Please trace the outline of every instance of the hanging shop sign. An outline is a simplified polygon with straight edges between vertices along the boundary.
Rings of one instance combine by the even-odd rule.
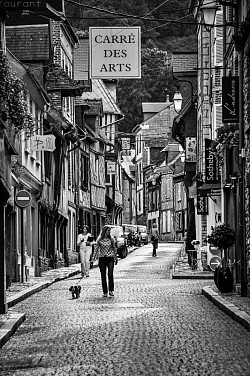
[[[197,215],[208,215],[208,200],[206,194],[204,195],[201,194],[201,192],[200,188],[202,187],[203,183],[202,181],[197,181]]]
[[[34,136],[31,136],[30,141],[31,139],[31,150],[34,151],[49,151],[53,152],[55,149],[55,140],[57,138],[53,135],[38,135]]]
[[[115,162],[111,161],[107,161],[107,173],[115,173],[116,166]]]
[[[231,77],[222,77],[222,122],[225,123],[238,123],[239,121],[239,78],[238,76],[235,76]]]
[[[197,215],[208,215],[208,209],[207,196],[201,197],[203,196],[197,195]]]
[[[212,140],[209,139],[205,139],[205,183],[212,184],[218,184],[219,182],[219,165],[218,160],[215,154],[211,148]]]
[[[185,158],[186,162],[196,162],[196,137],[187,137],[186,140],[186,151],[185,149],[186,156]]]
[[[130,138],[121,138],[122,148],[122,150],[129,150],[131,149],[130,142]]]
[[[136,79],[141,78],[141,31],[140,27],[90,27],[89,30],[90,56],[90,78],[109,79]]]

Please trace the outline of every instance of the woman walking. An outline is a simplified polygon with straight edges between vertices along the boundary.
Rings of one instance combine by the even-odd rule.
[[[92,251],[93,237],[90,232],[89,234],[89,229],[87,225],[84,225],[81,230],[81,234],[80,232],[77,239],[77,244],[80,248],[81,271],[82,278],[86,275],[86,277],[89,277],[90,262],[90,258]]]
[[[99,262],[99,266],[101,277],[103,293],[103,297],[107,297],[109,292],[109,297],[114,297],[114,265],[116,265],[118,261],[117,255],[117,251],[114,237],[110,233],[111,229],[108,225],[104,225],[99,236],[97,239],[96,245],[95,258],[96,258],[98,252]],[[108,286],[107,283],[107,270],[108,272]]]
[[[155,257],[156,257],[156,251],[158,248],[159,234],[156,223],[154,223],[150,231],[149,238],[153,246],[153,252],[152,256]]]

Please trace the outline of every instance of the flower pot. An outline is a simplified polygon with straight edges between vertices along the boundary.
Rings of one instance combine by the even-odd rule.
[[[230,267],[223,268],[225,267],[219,267],[216,273],[216,277],[215,275],[216,280],[215,283],[218,288],[221,291],[219,292],[225,293],[232,292],[233,288],[233,276],[229,268]],[[217,280],[217,285],[216,283]]]

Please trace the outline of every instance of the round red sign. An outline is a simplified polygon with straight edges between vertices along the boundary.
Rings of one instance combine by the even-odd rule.
[[[17,205],[21,208],[25,208],[29,206],[31,203],[31,196],[29,192],[25,190],[21,190],[16,194],[15,201]]]

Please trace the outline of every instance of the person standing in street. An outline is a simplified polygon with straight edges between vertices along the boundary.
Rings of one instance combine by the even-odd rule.
[[[153,252],[152,256],[155,257],[156,257],[156,251],[158,248],[159,234],[156,223],[155,222],[152,226],[151,230],[150,231],[149,238],[153,246]]]
[[[77,239],[77,246],[79,246],[80,250],[81,269],[81,273],[82,277],[87,276],[85,277],[89,277],[90,262],[90,258],[92,251],[93,237],[89,231],[88,225],[84,225],[81,230],[81,234],[80,232]]]
[[[110,226],[106,225],[101,229],[100,235],[97,238],[95,250],[94,259],[99,258],[99,266],[101,277],[102,287],[103,293],[103,297],[108,297],[108,290],[110,297],[114,297],[114,265],[116,265],[118,261],[117,254],[117,250],[115,242],[115,238],[110,234],[111,230]],[[108,286],[107,283],[107,271],[108,273]]]

